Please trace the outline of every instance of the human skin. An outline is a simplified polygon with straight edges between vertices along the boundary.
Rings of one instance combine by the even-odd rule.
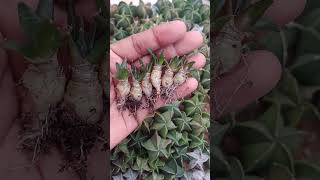
[[[15,85],[15,81],[20,78],[26,67],[23,59],[20,55],[10,52],[5,52],[0,49],[0,159],[0,179],[13,180],[54,180],[58,179],[65,180],[78,180],[78,177],[71,173],[65,172],[61,173],[57,173],[61,162],[61,157],[58,151],[54,151],[48,156],[41,157],[40,161],[35,164],[31,164],[25,158],[24,154],[16,150],[16,145],[18,141],[18,126],[15,122],[18,112],[19,102],[17,97],[18,91]],[[230,104],[225,112],[232,111],[240,108],[266,94],[275,86],[279,79],[281,74],[281,68],[276,57],[272,53],[265,51],[257,51],[249,54],[246,60],[247,66],[240,64],[231,72],[215,82],[214,91],[219,92],[216,100],[218,105],[225,104],[232,97]],[[134,36],[111,45],[110,54],[110,67],[111,73],[114,73],[115,62],[121,62],[122,57],[127,57],[133,64],[136,59],[142,56],[145,61],[149,59],[145,50],[146,46],[156,49],[164,48],[167,59],[177,54],[182,55],[197,47],[202,41],[201,36],[195,32],[186,32],[185,28],[181,22],[170,22],[170,25],[163,25],[153,32],[161,34],[171,34],[154,39],[153,34],[149,31],[145,33]],[[110,98],[111,102],[110,107],[110,146],[113,147],[134,130],[138,126],[137,121],[142,121],[148,112],[143,111],[139,112],[137,120],[130,116],[119,116],[119,111],[115,108],[114,103],[115,91],[111,83]],[[24,37],[19,27],[16,7],[18,0],[0,0],[0,31],[5,38],[21,41]],[[106,160],[105,154],[95,149],[88,159],[89,166],[88,168],[89,174],[94,175],[96,180],[105,179],[106,175],[106,170],[109,163]],[[284,24],[294,19],[291,18],[297,17],[304,5],[291,3],[285,0],[281,0],[287,4],[282,4],[283,8],[292,10],[290,17],[284,20],[279,7],[269,11],[266,15],[275,21]],[[93,1],[79,1],[77,6],[78,12],[89,18],[95,11]],[[191,78],[182,86],[178,92],[184,92],[179,96],[185,96],[195,90],[198,84],[196,80]],[[253,86],[245,86],[235,93],[234,91],[248,67],[248,80],[252,82]],[[66,15],[65,12],[58,8],[55,13],[56,18],[55,23],[60,24],[65,24]],[[204,65],[203,55],[198,54],[188,58],[196,62],[195,67],[200,68]],[[38,0],[25,0],[29,5],[36,6]],[[163,100],[158,100],[156,107],[163,105]],[[135,46],[132,45],[132,39],[134,42]]]

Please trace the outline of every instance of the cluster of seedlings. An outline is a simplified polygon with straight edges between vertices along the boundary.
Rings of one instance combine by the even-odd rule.
[[[168,61],[167,61],[162,51],[159,56],[158,56],[153,53],[151,49],[147,49],[151,55],[151,62],[147,64],[143,63],[140,59],[140,67],[135,67],[133,66],[129,69],[125,60],[120,64],[116,64],[117,71],[114,78],[116,80],[117,98],[117,105],[120,110],[129,110],[130,114],[136,115],[138,108],[149,108],[149,110],[153,110],[156,100],[160,97],[164,98],[168,104],[177,98],[177,96],[175,92],[176,88],[183,84],[186,80],[194,63],[195,62],[188,62],[185,56],[181,57],[177,56]]]
[[[29,157],[33,162],[37,161],[41,155],[48,153],[54,147],[58,149],[64,156],[65,162],[63,169],[71,169],[77,172],[82,178],[86,178],[86,164],[87,156],[98,141],[106,142],[102,126],[104,104],[103,100],[107,92],[104,80],[106,75],[105,62],[101,62],[105,57],[107,50],[107,41],[105,33],[99,31],[95,22],[87,26],[82,18],[76,15],[73,4],[69,3],[68,16],[69,28],[67,32],[63,32],[53,24],[53,0],[40,0],[36,11],[21,1],[18,5],[18,9],[19,19],[21,27],[28,38],[27,42],[23,44],[10,41],[5,42],[4,45],[7,49],[16,51],[24,56],[28,63],[28,66],[22,76],[19,84],[24,92],[20,94],[21,102],[19,121],[21,125],[20,138],[20,148],[32,156]],[[60,49],[68,45],[68,55],[61,56]],[[93,27],[90,29],[86,27]]]

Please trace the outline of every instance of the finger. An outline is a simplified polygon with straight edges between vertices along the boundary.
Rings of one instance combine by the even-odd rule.
[[[236,67],[234,71],[220,78],[213,83],[212,96],[214,101],[213,105],[215,113],[218,117],[227,112],[235,111],[256,100],[266,94],[274,88],[279,80],[281,75],[281,66],[276,56],[270,52],[264,51],[254,51],[248,55],[248,57],[245,61],[248,65],[240,64]]]
[[[123,59],[119,56],[116,54],[110,49],[110,70],[111,74],[115,74],[116,72],[116,63],[122,64],[120,63],[122,63],[124,59]],[[127,63],[129,69],[130,66],[129,63],[128,65]]]
[[[196,79],[192,78],[188,78],[186,81],[186,82],[176,89],[175,94],[176,92],[176,98],[179,99],[191,94],[192,92],[196,90],[198,86],[198,82]],[[146,118],[149,113],[149,110],[147,109],[143,109],[138,111],[137,116],[138,121],[141,122]],[[155,105],[155,109],[157,109],[166,104],[166,100],[162,98],[160,98],[156,101]]]
[[[269,7],[264,16],[270,19],[277,24],[277,25],[282,26],[292,21],[298,17],[303,11],[305,7],[306,1],[307,0],[274,0],[273,4]]]
[[[189,31],[191,32],[187,32],[183,38],[174,44],[171,44],[167,46],[162,49],[157,51],[157,55],[158,54],[163,51],[163,53],[165,57],[167,60],[172,58],[176,56],[182,56],[191,52],[195,49],[200,48],[203,42],[203,37],[201,34],[201,33],[194,31]],[[150,55],[147,55],[141,58],[145,63],[149,63],[151,58]],[[137,60],[134,64],[137,66],[139,66],[139,62]]]
[[[18,180],[22,179],[27,180],[43,180],[40,176],[36,166],[35,164],[32,164],[31,160],[27,159],[27,155],[18,151],[17,150],[17,145],[19,140],[18,137],[19,130],[18,125],[16,125],[11,128],[9,133],[4,142],[0,144],[0,179],[7,180]]]
[[[171,58],[175,56],[181,56],[187,54],[200,47],[202,47],[201,46],[203,42],[203,37],[200,32],[196,31],[188,31],[182,39],[173,44],[171,44],[164,48],[164,56],[168,58]]]
[[[71,171],[65,171],[59,172],[64,162],[62,161],[62,157],[60,153],[59,153],[57,149],[53,149],[50,153],[51,154],[41,156],[39,162],[40,171],[42,176],[44,180],[58,180],[56,179],[63,180],[79,180],[78,176],[74,173]]]
[[[192,62],[196,62],[193,64],[193,68],[198,69],[200,69],[205,66],[206,60],[205,56],[201,53],[195,53],[197,54],[193,54],[187,57],[187,61]],[[145,56],[145,57],[141,59],[144,64],[146,64],[150,63],[150,56]],[[136,67],[140,67],[140,62],[135,62],[134,65]]]
[[[110,119],[110,130],[109,134],[110,140],[110,149],[111,149],[121,142],[124,139],[137,128],[138,124],[135,118],[131,115],[130,115],[128,111],[119,111],[117,107],[115,100],[110,106],[110,117],[114,117]]]
[[[198,53],[194,54],[188,57],[187,60],[187,61],[191,62],[195,62],[192,67],[196,69],[200,69],[204,67],[206,63],[206,57],[201,53]]]
[[[3,140],[7,134],[17,114],[17,102],[14,82],[13,81],[12,76],[9,70],[10,69],[7,63],[7,56],[5,52],[0,47],[0,100],[1,98],[0,105],[0,109],[2,110],[0,113],[0,145]],[[0,35],[0,42],[1,40],[1,33]]]
[[[111,48],[115,54],[117,54],[119,57],[128,59],[129,61],[133,61],[137,59],[142,57],[148,53],[147,49],[150,48],[154,51],[161,48],[169,45],[176,42],[182,38],[183,38],[186,32],[186,27],[184,22],[180,21],[172,21],[159,25],[153,28],[140,33],[135,34],[131,36],[121,40],[111,45]]]

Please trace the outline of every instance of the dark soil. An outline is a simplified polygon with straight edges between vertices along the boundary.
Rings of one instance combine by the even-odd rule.
[[[142,101],[138,101],[131,97],[128,97],[127,102],[126,100],[125,106],[129,111],[132,114],[136,117],[136,115],[138,110],[142,105]]]
[[[40,155],[49,153],[51,148],[56,147],[64,155],[63,158],[64,161],[59,171],[73,170],[84,180],[88,179],[87,174],[87,157],[94,146],[99,139],[105,138],[103,130],[99,123],[95,124],[90,124],[82,120],[76,115],[74,111],[66,106],[63,107],[50,114],[47,122],[41,122],[41,127],[35,130],[25,125],[24,125],[20,135],[21,135],[21,149],[32,154],[32,159],[36,161]]]
[[[149,98],[145,97],[146,101],[143,107],[142,108],[146,109],[150,109],[148,110],[153,111],[154,109],[154,105],[157,99],[157,93],[155,89],[153,87],[152,92],[152,93],[150,97]]]

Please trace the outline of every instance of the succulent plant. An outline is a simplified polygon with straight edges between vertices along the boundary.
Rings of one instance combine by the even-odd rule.
[[[204,111],[205,104],[209,101],[204,102],[208,95],[210,77],[209,66],[209,17],[202,18],[202,16],[209,16],[208,11],[208,7],[202,4],[201,1],[177,0],[171,2],[167,0],[158,0],[155,5],[145,4],[141,1],[138,6],[134,7],[132,5],[122,2],[116,6],[112,6],[113,10],[114,26],[110,26],[114,29],[114,34],[111,35],[111,39],[119,40],[136,33],[144,31],[169,20],[179,19],[185,21],[190,31],[194,26],[202,27],[206,41],[198,52],[203,52],[207,60],[207,67],[201,70],[191,70],[198,74],[201,86],[196,93],[193,94],[191,98],[187,98],[181,101],[175,101],[162,107],[155,112],[154,116],[146,119],[137,130],[112,150],[112,172],[113,178],[126,178],[126,176],[134,177],[138,174],[137,178],[152,179],[182,179],[200,174],[208,179],[209,173],[209,159],[206,157],[209,155],[208,130],[210,123],[210,114]],[[172,67],[174,71],[179,70],[179,66],[180,58],[166,64],[163,58],[154,57],[155,63],[164,66]],[[191,7],[194,14],[198,15],[198,19],[190,16],[186,16],[182,13],[185,7]],[[194,160],[197,155],[203,157],[200,162]],[[191,66],[192,64],[187,65],[186,61],[183,66]],[[153,9],[153,13],[151,16],[151,9]],[[187,172],[192,175],[187,176]]]

